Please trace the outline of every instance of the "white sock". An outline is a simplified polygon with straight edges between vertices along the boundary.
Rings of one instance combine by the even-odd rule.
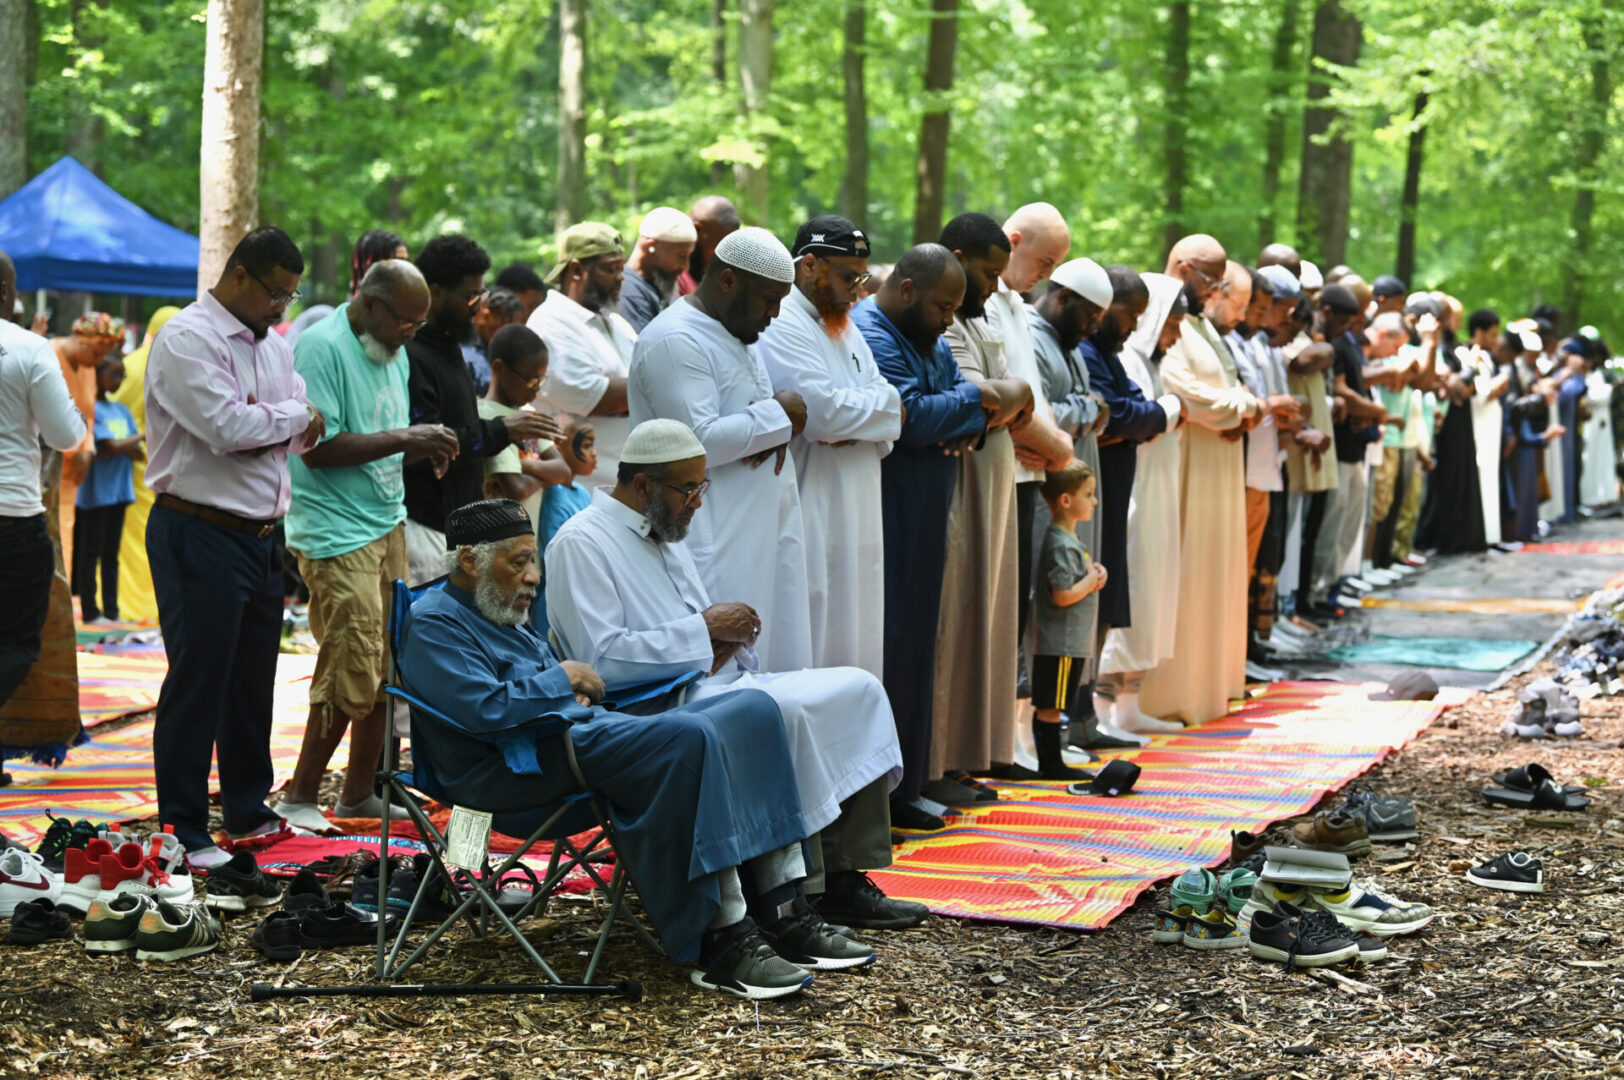
[[[1096,718],[1096,729],[1100,734],[1117,739],[1132,741],[1141,745],[1147,744],[1149,740],[1141,735],[1125,730],[1115,722],[1116,708],[1111,700],[1095,695],[1093,699]]]
[[[1115,717],[1119,725],[1128,732],[1138,734],[1149,732],[1178,731],[1183,729],[1183,725],[1175,721],[1161,719],[1149,716],[1140,711],[1138,704],[1138,694],[1125,693],[1118,696]]]

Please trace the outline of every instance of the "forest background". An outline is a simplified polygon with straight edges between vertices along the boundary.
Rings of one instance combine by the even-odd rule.
[[[338,299],[355,237],[373,226],[400,232],[414,251],[440,231],[463,230],[489,248],[497,266],[520,258],[548,268],[560,222],[605,219],[631,235],[645,210],[717,191],[733,196],[746,220],[787,237],[810,214],[841,211],[867,227],[883,262],[965,209],[1001,215],[1034,199],[1056,203],[1072,223],[1074,254],[1157,269],[1172,236],[1210,231],[1246,260],[1271,239],[1292,243],[1324,268],[1343,262],[1519,315],[1543,300],[1606,330],[1624,282],[1624,216],[1614,77],[1624,37],[1623,0],[1229,0],[1220,3],[1029,0],[179,0],[0,0],[0,198],[69,153],[134,201],[204,239],[207,275],[212,230],[226,236],[255,221],[281,224],[307,252],[306,302]],[[221,139],[205,83],[231,96],[239,135]],[[238,175],[222,209],[215,172]]]

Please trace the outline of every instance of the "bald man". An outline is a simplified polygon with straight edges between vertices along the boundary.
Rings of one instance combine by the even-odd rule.
[[[1017,209],[1002,226],[1011,243],[1010,257],[986,306],[987,324],[1003,343],[1009,374],[1028,383],[1034,395],[1033,420],[1013,434],[1017,462],[1016,485],[1018,582],[1019,608],[1017,622],[1019,637],[1024,638],[1030,603],[1034,521],[1041,514],[1047,520],[1047,507],[1039,511],[1038,489],[1047,470],[1064,468],[1073,459],[1073,439],[1057,425],[1051,405],[1046,396],[1025,296],[1064,259],[1070,247],[1070,232],[1059,210],[1047,203],[1032,203]]]
[[[1244,457],[1240,436],[1261,418],[1263,405],[1241,382],[1234,361],[1208,317],[1230,303],[1226,252],[1214,237],[1198,234],[1180,240],[1170,252],[1165,273],[1182,281],[1190,307],[1178,340],[1168,351],[1161,367],[1167,389],[1180,396],[1187,418],[1181,479],[1182,526],[1180,572],[1182,600],[1172,657],[1148,675],[1140,697],[1144,714],[1199,724],[1226,714],[1229,701],[1245,693],[1247,565]]]
[[[741,223],[737,210],[732,202],[724,196],[713,195],[700,198],[691,206],[690,215],[695,231],[696,239],[688,261],[688,267],[677,278],[677,293],[685,296],[695,291],[702,280],[716,248],[722,239],[739,229]]]

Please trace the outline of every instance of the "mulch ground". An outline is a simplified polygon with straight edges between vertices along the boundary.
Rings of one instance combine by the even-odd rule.
[[[882,961],[866,973],[821,976],[812,992],[758,1007],[692,988],[680,972],[618,933],[605,964],[608,977],[642,979],[646,997],[637,1005],[610,998],[298,999],[250,1003],[251,982],[334,985],[361,979],[370,954],[365,948],[308,954],[293,967],[266,962],[248,944],[255,916],[230,916],[219,952],[175,965],[90,957],[72,942],[37,948],[0,946],[0,1075],[96,1077],[381,1077],[504,1080],[534,1077],[1075,1077],[1193,1078],[1457,1076],[1581,1079],[1624,1074],[1624,758],[1624,699],[1585,702],[1582,740],[1520,744],[1495,734],[1516,685],[1456,709],[1366,777],[1380,791],[1411,796],[1420,811],[1421,840],[1378,852],[1357,869],[1390,893],[1431,903],[1440,915],[1423,933],[1393,941],[1393,958],[1331,978],[1265,966],[1240,952],[1214,955],[1149,942],[1157,891],[1103,932],[1089,934],[938,919],[918,931],[874,935]],[[1538,760],[1564,782],[1591,784],[1589,813],[1539,816],[1483,806],[1475,794],[1494,770]],[[524,980],[528,975],[515,949],[460,935],[415,977],[425,982]],[[1516,848],[1544,858],[1549,892],[1528,897],[1476,888],[1461,877],[1468,864]],[[588,918],[578,902],[559,903],[534,933],[569,975],[584,967]]]

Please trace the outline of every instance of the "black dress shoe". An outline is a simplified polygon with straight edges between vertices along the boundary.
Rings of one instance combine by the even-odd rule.
[[[893,828],[908,829],[922,831],[936,831],[946,828],[946,822],[941,818],[926,812],[913,804],[893,797],[891,803],[891,820]]]
[[[924,797],[951,807],[971,807],[982,801],[978,792],[973,788],[944,777],[927,783],[922,790]]]
[[[825,920],[863,929],[904,929],[920,925],[929,915],[929,909],[923,904],[889,898],[869,879],[868,874],[858,871],[840,871],[827,874],[826,892],[816,901],[819,912]]]

